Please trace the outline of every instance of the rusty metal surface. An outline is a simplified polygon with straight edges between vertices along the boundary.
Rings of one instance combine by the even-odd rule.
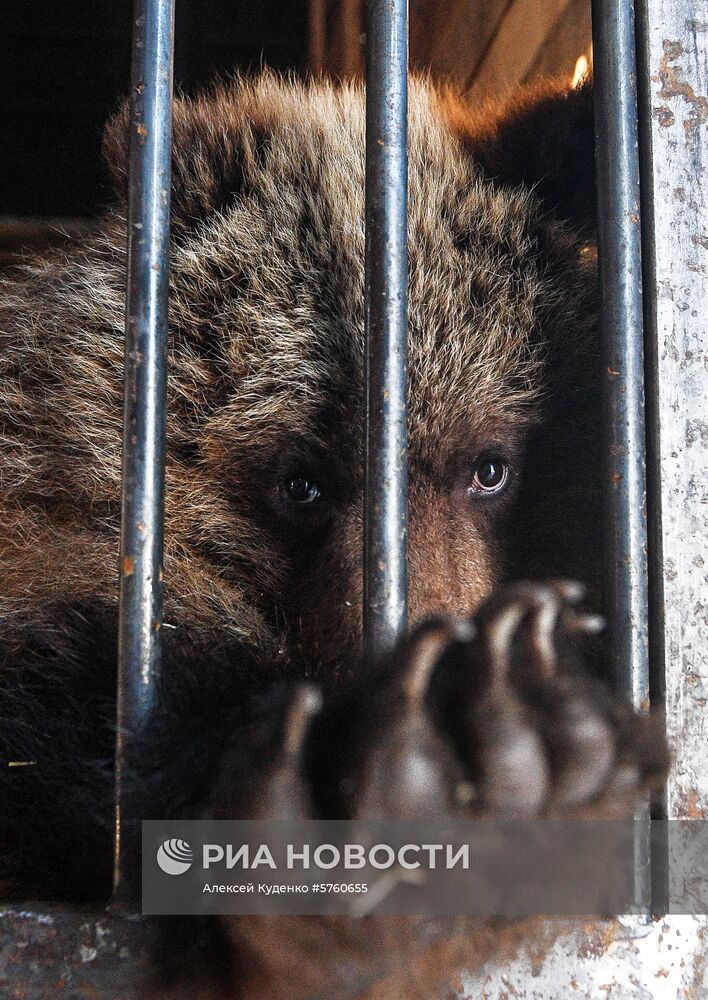
[[[601,924],[591,924],[563,935],[547,948],[542,944],[529,950],[524,956],[501,967],[490,964],[472,979],[463,977],[459,1000],[586,1000],[703,1000],[708,994],[708,980],[706,976],[706,928],[702,917],[675,917],[650,921],[622,918]]]
[[[90,911],[44,905],[24,908],[0,908],[0,996],[5,1000],[43,1000],[55,996],[73,1000],[131,1000],[140,995],[139,983],[143,979],[147,965],[144,925],[110,917],[100,909]]]
[[[668,730],[675,761],[667,792],[668,817],[705,818],[708,814],[708,744],[705,721],[708,692],[708,375],[706,324],[708,313],[708,72],[708,2],[687,0],[648,0],[649,19],[652,167],[654,192],[656,389],[659,415],[657,447],[660,513],[656,540],[663,555],[659,569],[664,621],[664,680]]]

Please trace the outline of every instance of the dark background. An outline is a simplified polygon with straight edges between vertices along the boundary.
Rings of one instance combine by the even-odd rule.
[[[112,199],[100,153],[103,124],[129,90],[132,0],[0,0],[0,270],[25,250],[42,249],[69,234],[79,235],[87,226],[85,217],[95,215]],[[570,83],[579,55],[590,55],[590,0],[534,0],[535,18],[528,20],[528,0],[410,0],[410,66],[444,80],[476,102],[496,97],[524,83],[546,76],[559,76]],[[176,0],[175,77],[177,88],[188,93],[235,70],[250,73],[266,65],[281,71],[322,73],[339,79],[363,74],[366,0]]]
[[[132,0],[0,0],[0,134],[3,140],[0,161],[0,215],[72,216],[92,214],[109,198],[100,155],[102,125],[129,88]],[[307,53],[307,0],[252,0],[246,3],[229,0],[176,0],[175,80],[178,86],[189,92],[217,76],[235,70],[255,70],[264,63],[281,70],[304,70]]]

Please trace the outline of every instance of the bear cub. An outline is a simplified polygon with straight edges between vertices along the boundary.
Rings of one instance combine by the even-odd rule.
[[[386,664],[365,664],[361,655],[363,426],[364,95],[358,84],[294,83],[266,74],[175,101],[165,539],[164,651],[157,715],[150,732],[135,734],[143,764],[134,782],[152,817],[351,816],[456,814],[546,816],[626,814],[666,768],[666,751],[652,720],[637,716],[580,663],[597,620],[581,610],[580,579],[597,604],[601,453],[591,90],[550,87],[525,93],[503,108],[480,110],[422,80],[410,81],[410,635]],[[115,681],[116,579],[119,521],[128,115],[124,109],[106,127],[105,150],[117,197],[91,235],[23,263],[0,283],[2,589],[0,604],[0,881],[6,896],[104,901],[110,892]],[[417,922],[224,919],[196,935],[207,958],[185,996],[200,996],[219,969],[215,996],[273,997],[426,996],[460,958],[439,957],[412,975],[440,938]],[[499,946],[504,934],[479,924],[460,953],[469,967]]]

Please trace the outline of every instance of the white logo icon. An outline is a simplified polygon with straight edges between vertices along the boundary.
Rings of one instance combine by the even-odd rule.
[[[162,871],[171,875],[182,874],[188,870],[192,864],[193,854],[191,847],[186,841],[178,839],[169,839],[161,844],[157,852],[157,862]]]

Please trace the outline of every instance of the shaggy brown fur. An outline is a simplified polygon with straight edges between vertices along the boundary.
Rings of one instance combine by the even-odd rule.
[[[300,85],[266,75],[175,103],[172,276],[169,361],[165,576],[166,678],[183,692],[166,695],[165,726],[171,740],[150,749],[158,762],[178,757],[186,773],[229,756],[236,708],[249,719],[251,692],[269,691],[277,679],[314,677],[327,688],[345,687],[360,660],[362,487],[364,106],[359,86]],[[590,91],[537,94],[493,119],[414,79],[410,115],[410,565],[412,618],[452,612],[470,614],[506,578],[566,574],[596,584],[597,454],[595,259],[568,181],[568,164],[591,163]],[[0,788],[0,853],[16,853],[14,877],[41,892],[37,850],[17,837],[22,817],[42,806],[48,825],[64,823],[66,841],[104,860],[94,883],[100,893],[107,862],[114,614],[119,514],[125,223],[121,200],[88,239],[29,262],[0,286],[1,551],[3,580],[0,613],[6,625],[3,738],[0,755],[39,757],[41,766]],[[418,968],[413,926],[296,922],[238,922],[224,931],[236,948],[236,969],[218,989],[254,997],[294,997],[286,965],[311,963],[299,995],[398,997]],[[341,806],[328,758],[356,758],[359,735],[335,713],[311,738],[311,780],[325,814]],[[257,775],[272,750],[288,696],[279,693],[262,734],[252,723],[236,746],[242,772]],[[662,767],[658,760],[638,762],[647,739],[615,738],[584,688],[579,698],[617,762],[630,760],[640,783]],[[210,801],[217,814],[231,809],[229,795],[207,790],[169,800],[169,771],[156,766],[159,807],[187,814],[195,801]],[[126,190],[126,111],[109,124],[104,145],[119,195]],[[470,492],[478,462],[486,456],[509,466],[508,486],[494,498]],[[437,966],[435,936],[420,934],[433,950],[419,960],[431,984],[459,959],[457,944]],[[313,509],[292,506],[284,484],[304,476],[321,490]],[[464,950],[467,961],[480,961],[504,935],[486,926]],[[83,884],[69,859],[56,891],[80,893]],[[366,723],[380,711],[378,689],[359,692]],[[561,724],[559,759],[573,757],[576,733]],[[490,757],[478,710],[470,708],[470,731]],[[460,751],[484,789],[485,768],[464,745]],[[343,959],[360,972],[346,986]],[[611,726],[632,726],[620,711]]]
[[[309,659],[324,622],[338,620],[337,647],[358,635],[360,615],[359,555],[363,376],[363,102],[358,87],[299,87],[268,77],[175,105],[175,159],[166,535],[166,622],[207,622],[276,651],[304,636]],[[471,611],[499,577],[502,560],[497,513],[474,509],[465,501],[470,467],[479,453],[503,447],[518,470],[529,426],[537,419],[551,353],[590,351],[594,326],[595,262],[572,231],[548,217],[527,190],[492,187],[447,125],[436,91],[416,81],[411,100],[410,292],[411,565],[413,618],[438,610]],[[114,600],[120,463],[122,341],[125,256],[124,219],[118,210],[91,240],[26,265],[20,278],[2,287],[2,531],[5,562],[2,607],[4,614],[66,594]],[[301,462],[313,464],[327,491],[336,530],[315,555],[284,552],[290,534],[271,513],[279,477]],[[120,115],[106,132],[106,152],[120,183],[125,178],[125,115]],[[324,581],[332,613],[315,597]]]

